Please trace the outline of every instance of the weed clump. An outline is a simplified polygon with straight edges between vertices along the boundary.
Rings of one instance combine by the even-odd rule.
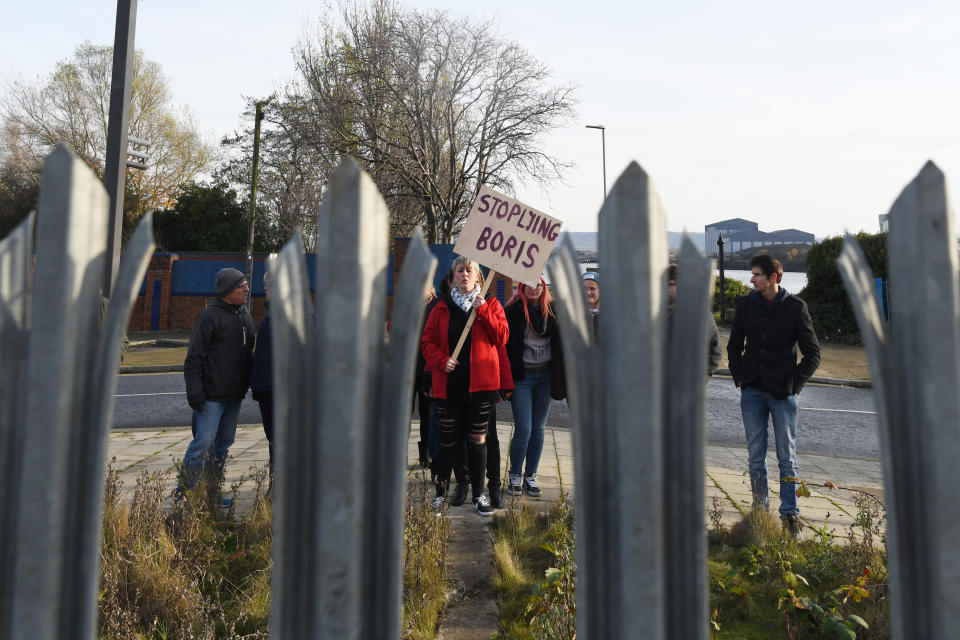
[[[272,508],[264,497],[263,484],[268,470],[253,468],[251,476],[255,488],[253,509],[237,521],[232,508],[220,509],[219,483],[204,481],[171,508],[166,503],[168,485],[172,471],[140,473],[129,505],[120,503],[121,483],[112,463],[108,471],[103,525],[98,620],[98,636],[103,639],[160,638],[267,638],[269,634],[269,597],[271,558]]]
[[[498,597],[501,637],[521,640],[574,639],[576,630],[574,534],[573,509],[568,503],[560,501],[546,514],[533,512],[525,506],[508,510],[494,518],[493,529],[494,568],[492,583]]]
[[[439,623],[446,600],[446,573],[448,549],[452,528],[447,518],[437,516],[430,503],[432,483],[425,482],[421,471],[417,478],[418,482],[410,482],[405,508],[403,577],[403,640],[431,640],[436,637]]]

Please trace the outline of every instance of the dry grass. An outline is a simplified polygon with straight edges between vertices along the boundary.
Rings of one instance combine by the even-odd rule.
[[[256,486],[254,507],[243,517],[235,520],[233,511],[218,508],[219,492],[208,483],[191,492],[172,510],[165,505],[167,481],[173,470],[162,473],[141,473],[130,505],[120,504],[120,482],[112,466],[108,474],[104,515],[99,602],[98,638],[114,640],[169,638],[268,638],[272,511],[264,495],[265,469],[253,469],[251,478]]]
[[[98,638],[103,640],[208,639],[219,638],[238,639],[269,638],[272,531],[272,506],[266,495],[267,468],[252,468],[247,480],[254,484],[254,506],[240,517],[231,509],[221,509],[219,487],[208,482],[189,492],[179,504],[171,508],[165,488],[174,469],[161,473],[141,472],[130,504],[121,503],[119,474],[111,467],[108,474],[104,514],[99,601]],[[424,484],[412,485],[407,502],[404,547],[404,639],[427,640],[435,639],[446,596],[445,576],[447,549],[451,531],[449,520],[435,516]]]
[[[779,515],[770,512],[760,507],[753,507],[748,513],[731,528],[728,539],[726,541],[729,546],[738,548],[751,546],[764,547],[780,542],[784,537],[784,530]]]
[[[167,365],[183,365],[186,355],[187,347],[151,347],[131,347],[126,351],[123,361],[123,366],[144,366]]]
[[[565,502],[558,502],[546,513],[536,513],[525,506],[502,511],[494,518],[493,535],[494,568],[492,583],[498,599],[500,634],[497,638],[515,640],[537,640],[544,638],[569,640],[575,636],[573,539],[573,511]]]
[[[446,517],[437,516],[431,506],[432,485],[424,480],[422,471],[411,481],[407,495],[405,515],[403,577],[403,640],[433,640],[437,635],[440,620],[446,601],[446,567],[448,547],[453,528]]]

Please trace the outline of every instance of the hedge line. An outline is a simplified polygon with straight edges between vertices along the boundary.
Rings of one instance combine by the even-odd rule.
[[[807,286],[797,295],[808,304],[816,332],[822,338],[847,342],[860,342],[860,336],[855,317],[836,264],[842,248],[843,237],[831,237],[811,246],[806,259]],[[858,233],[855,237],[863,251],[874,277],[887,278],[887,233],[874,234]]]

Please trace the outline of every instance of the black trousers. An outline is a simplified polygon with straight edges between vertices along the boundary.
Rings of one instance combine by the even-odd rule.
[[[487,436],[486,442],[487,446],[487,478],[490,487],[495,488],[500,486],[500,467],[501,461],[500,450],[500,446],[496,424],[497,420],[495,405],[489,417]]]
[[[425,450],[429,442],[429,434],[432,414],[431,411],[432,398],[428,395],[417,391],[416,394],[420,424],[420,441]]]
[[[457,458],[457,449],[465,450],[467,471],[474,499],[483,494],[484,476],[487,471],[487,444],[475,442],[476,435],[486,436],[489,430],[490,414],[494,412],[495,401],[479,394],[458,394],[443,400],[436,400],[439,429],[439,449],[434,469],[436,473],[437,495],[444,495],[449,484],[450,477]]]
[[[273,445],[274,421],[274,411],[273,394],[272,389],[254,392],[253,397],[258,402],[264,431],[268,442],[270,471],[273,471]]]

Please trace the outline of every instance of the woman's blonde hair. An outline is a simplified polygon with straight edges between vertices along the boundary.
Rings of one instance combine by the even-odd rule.
[[[462,256],[458,256],[454,261],[451,268],[451,273],[456,271],[457,267],[461,265],[467,266],[468,264],[477,273],[479,286],[484,287],[484,277],[479,264],[477,261]]]

